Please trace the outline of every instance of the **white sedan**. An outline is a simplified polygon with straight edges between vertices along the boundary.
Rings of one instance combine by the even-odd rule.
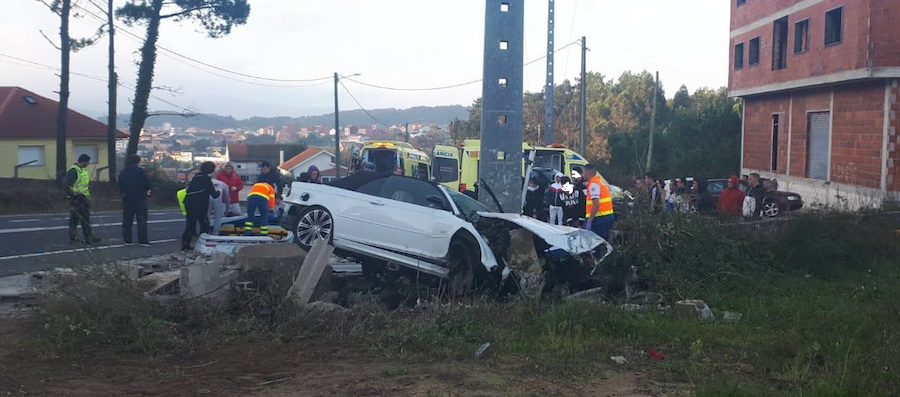
[[[580,258],[593,255],[599,246],[602,255],[592,263],[598,263],[611,252],[611,247],[604,239],[589,231],[561,226],[554,226],[522,215],[491,212],[479,202],[465,195],[430,182],[409,177],[361,172],[326,185],[294,182],[284,200],[285,206],[280,225],[295,233],[297,243],[307,250],[317,238],[327,240],[334,246],[337,254],[362,260],[364,274],[377,277],[389,272],[400,273],[401,266],[409,271],[426,273],[449,280],[450,288],[456,295],[471,289],[477,278],[491,275],[503,280],[510,274],[504,263],[505,254],[500,241],[490,242],[491,238],[502,239],[490,234],[491,224],[507,224],[507,229],[524,228],[543,240],[544,244],[537,244],[539,254],[557,258],[563,257]]]

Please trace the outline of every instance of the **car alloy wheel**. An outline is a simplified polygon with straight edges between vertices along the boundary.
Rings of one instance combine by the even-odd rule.
[[[773,201],[768,201],[764,203],[763,212],[767,217],[771,217],[773,218],[779,216],[780,210],[778,203]]]
[[[331,215],[326,209],[319,207],[312,207],[303,212],[299,217],[295,231],[297,241],[300,246],[306,249],[310,249],[315,240],[321,239],[330,242],[332,237],[333,225],[333,220]]]

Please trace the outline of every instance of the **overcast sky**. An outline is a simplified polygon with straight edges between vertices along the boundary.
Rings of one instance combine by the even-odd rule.
[[[484,0],[250,0],[252,10],[247,25],[235,27],[230,36],[211,40],[190,23],[165,22],[161,29],[160,46],[210,64],[247,74],[283,79],[302,79],[360,72],[359,80],[383,86],[404,87],[442,86],[479,79],[482,69]],[[659,70],[668,98],[684,83],[692,91],[701,87],[720,87],[727,83],[729,0],[556,0],[556,43],[558,48],[585,35],[590,49],[587,69],[615,78],[624,71]],[[177,88],[181,93],[155,92],[156,96],[183,107],[242,118],[253,116],[296,116],[325,113],[333,106],[333,86],[329,83],[287,88],[256,86],[202,72],[210,68],[182,63],[162,51],[157,63],[155,85]],[[1,55],[8,55],[58,67],[59,53],[41,36],[41,30],[58,42],[58,18],[36,0],[0,0],[0,86],[21,86],[48,97],[55,97],[59,82],[53,71],[24,66]],[[348,81],[344,82],[366,109],[425,105],[471,104],[480,95],[481,83],[435,92],[397,92],[364,87]],[[525,60],[540,58],[546,50],[547,0],[525,0]],[[71,82],[71,106],[92,116],[106,115],[106,83],[73,75]],[[72,71],[106,78],[107,46],[105,42],[72,55]],[[121,82],[133,87],[136,78],[137,42],[122,34],[117,35],[117,67]],[[580,54],[577,45],[557,53],[556,68],[557,83],[577,76],[580,68]],[[540,91],[546,64],[542,61],[525,68],[525,90]],[[100,23],[89,16],[72,21],[73,34],[89,36]],[[131,89],[119,88],[119,108],[122,113],[130,112]],[[341,109],[357,108],[351,99],[342,91]],[[151,110],[173,109],[168,105],[151,99]],[[144,26],[122,27],[143,37]],[[77,0],[94,13],[98,13],[87,0]],[[228,76],[233,79],[265,83],[258,80]]]

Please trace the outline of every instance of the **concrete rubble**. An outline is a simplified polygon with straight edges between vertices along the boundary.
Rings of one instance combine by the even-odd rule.
[[[704,320],[711,320],[715,318],[713,312],[705,302],[701,300],[682,300],[675,303],[674,308],[675,313],[686,317],[697,318]]]

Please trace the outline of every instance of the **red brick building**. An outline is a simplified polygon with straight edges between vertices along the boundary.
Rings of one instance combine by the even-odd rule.
[[[757,172],[764,177],[779,180],[779,189],[799,192],[807,202],[856,207],[878,205],[885,199],[897,200],[900,195],[900,143],[898,114],[900,110],[900,0],[731,0],[729,95],[744,98],[742,153],[742,174]]]

